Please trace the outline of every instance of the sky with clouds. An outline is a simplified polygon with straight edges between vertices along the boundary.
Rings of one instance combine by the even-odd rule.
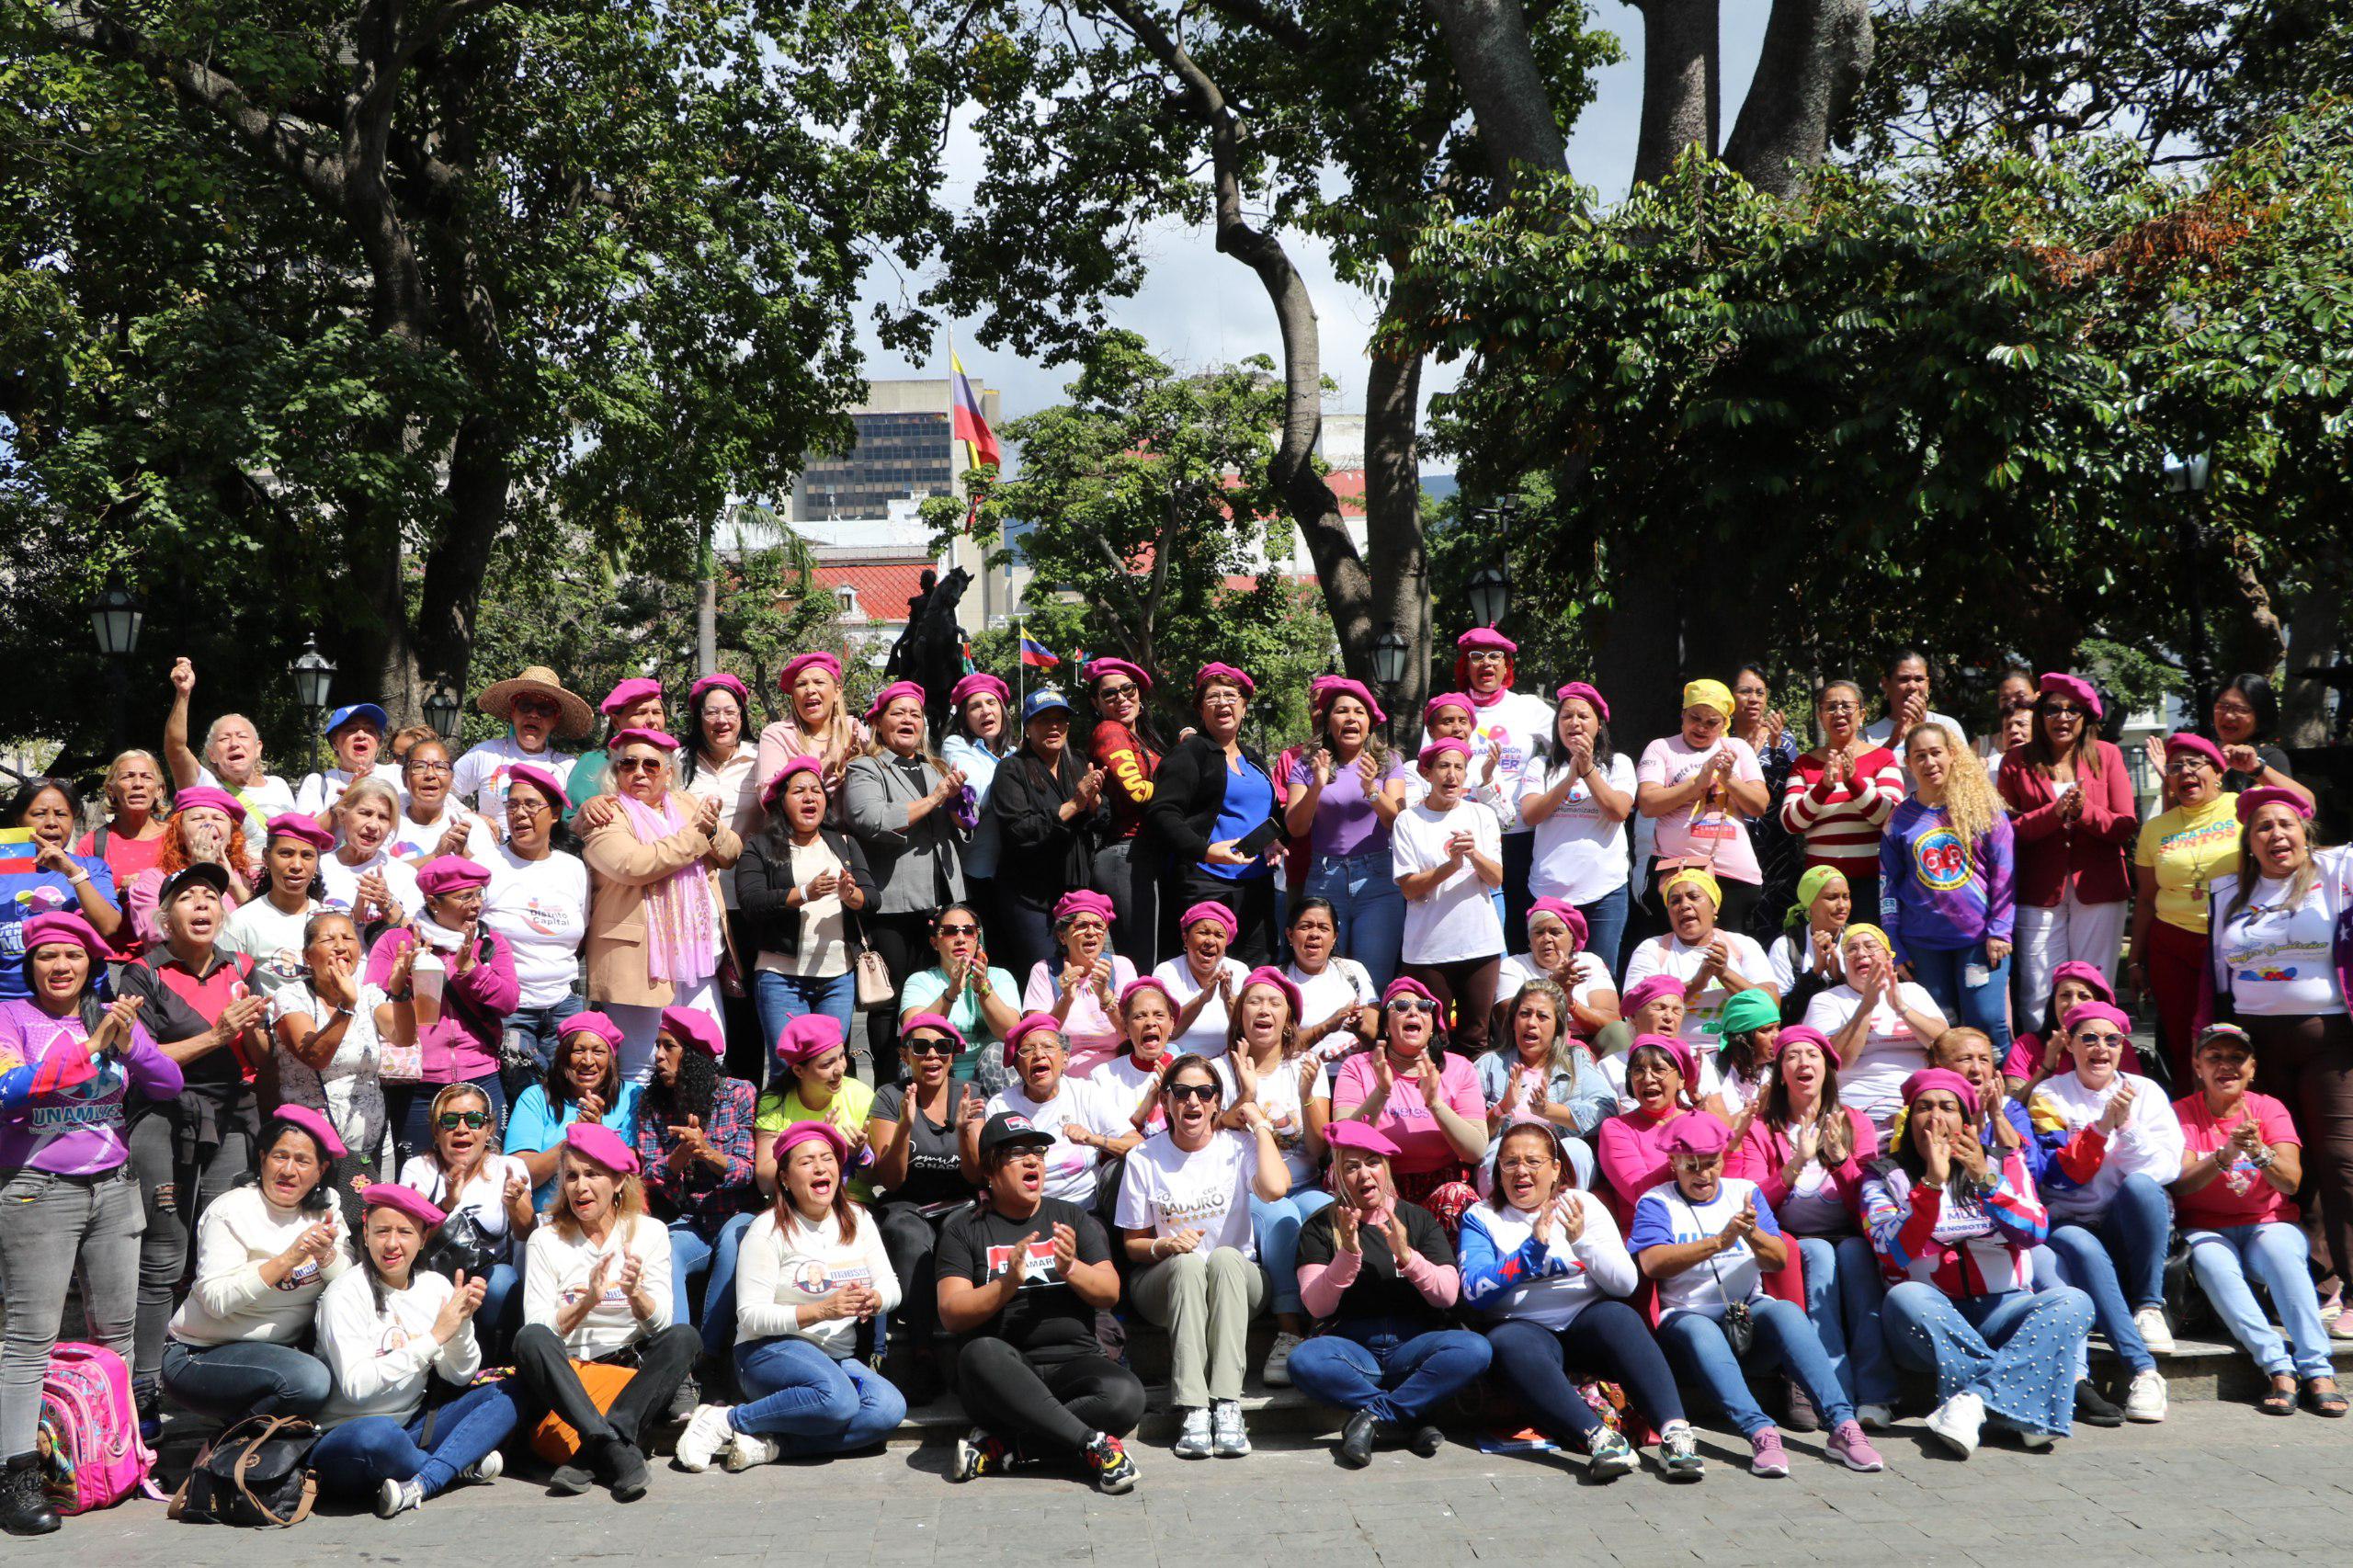
[[[1255,276],[1241,263],[1218,256],[1206,228],[1168,223],[1149,233],[1149,273],[1138,295],[1116,307],[1113,321],[1145,336],[1156,353],[1180,366],[1207,366],[1258,353],[1280,356],[1274,318]],[[1578,178],[1611,198],[1622,195],[1630,180],[1636,144],[1642,77],[1641,16],[1619,0],[1592,0],[1597,24],[1619,35],[1628,58],[1600,74],[1597,100],[1583,116],[1569,144],[1571,167]],[[1326,247],[1310,237],[1288,232],[1283,240],[1308,283],[1321,319],[1325,371],[1339,383],[1332,412],[1358,413],[1364,394],[1366,347],[1378,313],[1372,298],[1334,278]],[[961,341],[967,373],[1001,392],[1007,419],[1061,401],[1070,369],[1024,361]],[[1722,125],[1728,134],[1755,65],[1768,6],[1759,0],[1723,6]],[[867,326],[861,342],[873,377],[940,376],[948,366],[944,337],[926,364],[884,350]],[[978,148],[961,121],[945,150],[949,200],[970,189],[978,169]],[[1455,367],[1432,365],[1423,377],[1424,398],[1453,384]],[[902,287],[898,276],[882,271],[869,278],[874,295]]]

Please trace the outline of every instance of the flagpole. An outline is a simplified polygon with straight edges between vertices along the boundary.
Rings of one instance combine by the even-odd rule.
[[[1020,710],[1026,690],[1026,671],[1029,664],[1026,655],[1026,616],[1017,616],[1017,715]]]

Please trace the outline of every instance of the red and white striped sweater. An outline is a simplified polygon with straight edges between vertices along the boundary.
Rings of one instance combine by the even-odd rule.
[[[1832,785],[1822,756],[1811,753],[1797,759],[1784,788],[1780,819],[1788,829],[1802,838],[1806,866],[1826,865],[1847,874],[1876,875],[1881,830],[1905,793],[1902,767],[1892,751],[1883,747],[1863,752],[1849,778]]]

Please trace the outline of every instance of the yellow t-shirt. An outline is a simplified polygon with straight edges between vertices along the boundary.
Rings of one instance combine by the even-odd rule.
[[[874,1096],[874,1089],[854,1076],[845,1076],[823,1115],[807,1108],[797,1095],[797,1082],[786,1072],[779,1081],[796,1085],[781,1092],[773,1087],[763,1093],[756,1102],[755,1132],[781,1133],[798,1120],[825,1120],[854,1142],[865,1133]],[[851,1197],[862,1202],[872,1200],[871,1185],[854,1171],[848,1185]]]
[[[2158,885],[2157,918],[2180,929],[2203,936],[2209,929],[2208,891],[2214,879],[2235,869],[2241,833],[2236,818],[2237,793],[2226,791],[2207,805],[2195,809],[2177,807],[2147,821],[2139,831],[2134,858],[2135,865],[2154,869]]]

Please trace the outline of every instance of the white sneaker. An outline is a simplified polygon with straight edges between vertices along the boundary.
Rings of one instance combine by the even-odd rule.
[[[1253,1450],[1245,1427],[1243,1410],[1238,1401],[1222,1400],[1212,1403],[1211,1415],[1213,1452],[1218,1457],[1245,1457]]]
[[[498,1449],[494,1449],[478,1461],[461,1471],[457,1478],[459,1483],[486,1483],[495,1481],[503,1472],[503,1459]]]
[[[2169,1406],[2167,1384],[2162,1373],[2154,1368],[2136,1372],[2128,1388],[2124,1410],[2127,1420],[2146,1423],[2157,1423],[2165,1420]]]
[[[1212,1454],[1214,1437],[1211,1413],[1207,1407],[1193,1407],[1185,1410],[1180,1433],[1173,1446],[1173,1451],[1176,1457],[1187,1459],[1207,1458]]]
[[[728,1419],[731,1407],[714,1404],[702,1404],[696,1408],[676,1443],[675,1455],[678,1466],[686,1471],[699,1473],[704,1471],[720,1450],[730,1444],[733,1432]]]
[[[379,1517],[388,1519],[411,1509],[421,1507],[423,1497],[421,1484],[414,1480],[399,1481],[388,1478],[381,1483],[375,1512]]]
[[[2134,1326],[2150,1352],[2158,1355],[2168,1355],[2176,1352],[2176,1342],[2162,1307],[2153,1305],[2138,1309],[2133,1314]]]
[[[1966,1459],[1975,1451],[1979,1444],[1984,1417],[1984,1407],[1979,1396],[1965,1391],[1955,1394],[1934,1409],[1925,1420],[1929,1431]]]
[[[773,1438],[764,1435],[736,1432],[720,1456],[728,1473],[738,1473],[754,1467],[774,1462],[779,1454],[779,1446]]]
[[[1286,1331],[1279,1331],[1262,1369],[1262,1381],[1268,1386],[1289,1386],[1291,1381],[1288,1369],[1290,1355],[1303,1341],[1303,1336]]]
[[[1888,1404],[1868,1403],[1857,1407],[1857,1419],[1867,1431],[1887,1430],[1893,1426],[1894,1417],[1892,1408]]]
[[[2056,1439],[2054,1434],[2047,1431],[2018,1429],[2016,1434],[2022,1446],[2031,1451],[2040,1451],[2053,1447]]]

